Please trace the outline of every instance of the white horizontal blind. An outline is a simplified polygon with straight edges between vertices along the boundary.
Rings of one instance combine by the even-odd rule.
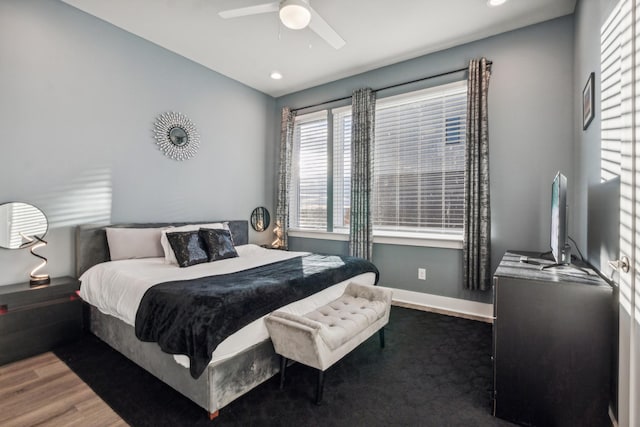
[[[375,124],[374,185],[374,200],[373,215],[374,231],[449,233],[461,234],[463,225],[464,199],[464,165],[466,129],[466,80],[399,96],[380,99],[377,102]]]
[[[350,221],[351,163],[351,106],[332,110],[333,120],[333,229],[339,231],[343,231],[349,228]]]
[[[327,134],[328,130],[326,110],[321,112],[303,115],[296,117],[294,132],[292,171],[290,222],[294,228],[317,230],[326,230],[327,226]]]

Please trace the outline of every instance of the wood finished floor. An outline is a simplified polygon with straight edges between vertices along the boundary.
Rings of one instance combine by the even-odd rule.
[[[37,356],[0,367],[0,423],[3,427],[16,426],[106,426],[128,426],[125,422],[105,403],[72,371],[52,353],[48,352]]]

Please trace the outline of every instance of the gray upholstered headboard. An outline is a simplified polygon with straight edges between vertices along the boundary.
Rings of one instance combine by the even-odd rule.
[[[107,225],[103,224],[89,224],[79,225],[76,229],[76,277],[78,277],[88,269],[94,265],[104,262],[109,261],[110,257],[105,228],[110,227],[141,228],[146,228],[170,226],[177,226],[191,224],[221,222],[228,222],[235,245],[248,244],[248,220],[231,220],[229,221],[201,221],[174,223],[142,223],[120,224]]]

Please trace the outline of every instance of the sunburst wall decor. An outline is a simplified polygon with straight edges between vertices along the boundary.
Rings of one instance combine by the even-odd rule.
[[[160,115],[154,125],[154,130],[156,142],[160,149],[166,156],[179,161],[187,160],[195,155],[199,147],[199,135],[193,122],[182,113],[168,112]]]

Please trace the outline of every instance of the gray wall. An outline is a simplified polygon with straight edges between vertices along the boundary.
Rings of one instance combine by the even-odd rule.
[[[378,88],[462,67],[472,58],[484,56],[494,62],[490,86],[489,114],[492,220],[492,264],[494,269],[507,249],[546,251],[549,245],[550,203],[550,184],[556,172],[561,169],[568,177],[573,176],[574,107],[573,36],[573,16],[567,16],[383,68],[282,97],[277,100],[278,109],[283,106],[300,107],[351,94],[351,90],[366,86]],[[452,297],[490,302],[490,292],[469,292],[462,288],[462,254],[456,250],[375,244],[374,261],[381,271],[381,285]],[[305,239],[291,239],[291,249],[332,248],[337,251],[346,251],[346,246],[335,241],[325,244],[309,242]],[[400,89],[405,91],[461,79],[461,75],[431,80],[426,83]],[[427,282],[417,280],[417,267],[427,267]],[[379,98],[399,92],[378,93]],[[279,120],[277,111],[273,116]]]
[[[272,209],[275,158],[272,150],[277,122],[273,120],[274,102],[271,98],[58,1],[36,1],[2,0],[0,7],[0,126],[3,131],[0,177],[0,201],[27,201],[39,206],[50,219],[49,245],[41,252],[49,258],[48,271],[54,277],[73,273],[73,250],[72,227],[80,223],[100,221],[165,221],[233,218],[248,219],[254,206],[264,205]],[[156,147],[152,131],[155,118],[165,111],[182,111],[196,124],[202,143],[196,157],[184,162],[173,161],[162,155]],[[37,260],[25,250],[13,251],[0,249],[0,285],[24,281]],[[271,233],[252,233],[250,239],[258,242],[271,241]]]

